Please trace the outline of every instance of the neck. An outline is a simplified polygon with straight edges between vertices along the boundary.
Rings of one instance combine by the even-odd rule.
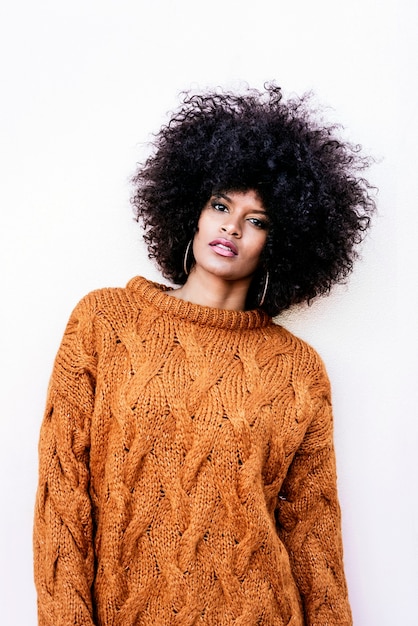
[[[251,277],[246,278],[238,281],[229,281],[217,276],[199,272],[198,268],[193,268],[185,284],[180,288],[169,292],[173,296],[198,305],[223,309],[241,311],[245,310],[246,299],[251,280]]]

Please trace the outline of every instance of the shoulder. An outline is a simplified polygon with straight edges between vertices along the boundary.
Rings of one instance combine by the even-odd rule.
[[[322,360],[316,349],[307,342],[293,333],[284,326],[272,320],[272,321],[269,327],[269,338],[276,344],[282,346],[283,350],[296,355],[300,355],[300,358],[307,361],[323,366]]]
[[[79,331],[94,333],[99,327],[105,327],[114,331],[118,334],[119,329],[128,328],[138,319],[138,315],[144,304],[138,301],[135,292],[131,286],[134,280],[149,281],[136,277],[128,282],[127,287],[107,287],[94,290],[86,294],[76,305],[71,314],[67,325],[66,334],[71,334],[72,332]]]
[[[273,322],[270,327],[270,331],[273,342],[276,344],[284,358],[288,359],[291,365],[292,373],[292,378],[295,382],[299,381],[303,381],[309,385],[312,389],[316,389],[321,392],[329,389],[329,381],[325,365],[317,350],[307,342],[294,334],[283,326]]]
[[[95,317],[121,315],[138,308],[138,302],[135,296],[135,290],[131,287],[138,281],[148,282],[146,279],[138,276],[130,280],[125,287],[105,287],[94,290],[86,294],[76,305],[71,316],[80,319],[86,318],[91,319]]]

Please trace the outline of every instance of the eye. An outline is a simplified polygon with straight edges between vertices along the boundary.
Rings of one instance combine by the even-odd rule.
[[[216,200],[212,200],[211,203],[212,208],[220,212],[226,212],[228,211],[228,207],[222,203]]]
[[[251,217],[247,220],[256,227],[260,229],[266,229],[268,228],[268,224],[267,220],[262,220],[255,217]]]

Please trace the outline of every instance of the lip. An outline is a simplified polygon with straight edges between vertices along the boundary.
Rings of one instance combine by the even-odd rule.
[[[238,255],[238,250],[235,244],[231,241],[227,239],[223,238],[217,238],[209,243],[209,246],[214,247],[216,252],[222,256],[227,256],[232,257]]]

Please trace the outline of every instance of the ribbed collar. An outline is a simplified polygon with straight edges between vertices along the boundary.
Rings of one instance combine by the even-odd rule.
[[[260,309],[245,311],[237,311],[207,307],[191,303],[171,296],[167,292],[170,288],[164,285],[149,281],[143,277],[137,276],[130,280],[127,286],[127,290],[132,293],[135,297],[147,302],[167,315],[184,319],[190,322],[205,326],[209,326],[232,330],[248,330],[266,327],[272,323],[270,316]]]

